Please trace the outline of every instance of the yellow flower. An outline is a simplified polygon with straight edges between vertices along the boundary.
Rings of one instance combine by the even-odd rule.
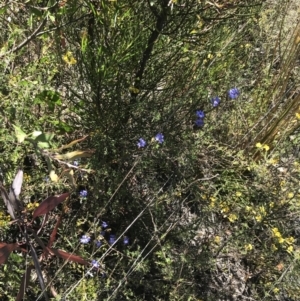
[[[274,236],[280,238],[281,236],[280,232],[279,232],[278,228],[273,228],[272,231]]]
[[[251,251],[253,248],[252,244],[248,244],[246,245],[245,246],[245,250],[247,251]]]
[[[266,211],[264,206],[260,206],[259,209],[262,215],[265,216],[266,215]]]
[[[221,213],[228,213],[230,210],[231,209],[227,206],[223,206],[222,210],[221,208]]]
[[[26,182],[30,182],[31,180],[31,176],[27,174],[24,173],[23,178],[25,183]]]
[[[287,249],[287,252],[291,254],[292,253],[294,249],[293,250],[293,246],[289,246]]]
[[[295,238],[293,237],[289,237],[285,239],[286,243],[290,245],[294,243],[295,242]]]
[[[140,90],[132,86],[130,88],[129,86],[129,91],[134,94],[138,94],[140,91]]]
[[[274,202],[270,202],[269,205],[270,208],[273,208],[274,206]]]
[[[239,197],[243,194],[242,193],[238,191],[237,193],[236,191],[236,196]]]
[[[210,52],[207,57],[208,59],[212,59],[214,57]]]
[[[278,249],[273,243],[271,246],[272,251],[274,251],[278,250]]]
[[[261,148],[267,151],[271,148],[266,144],[262,145],[261,143],[256,143],[256,147],[259,148]]]
[[[230,214],[228,218],[231,223],[232,221],[232,223],[236,221],[238,218],[236,214]]]
[[[256,217],[255,215],[255,218],[257,222],[261,222],[262,221],[262,217],[259,213]]]
[[[249,212],[253,209],[249,206],[246,206],[245,208],[247,212]]]
[[[73,65],[77,63],[76,59],[74,58],[72,53],[71,51],[67,51],[65,55],[64,54],[62,58],[63,60],[63,61],[69,65]]]
[[[290,192],[288,195],[289,200],[290,199],[294,197],[294,193]]]
[[[266,150],[267,151],[271,148],[266,144],[264,144],[262,148]]]
[[[279,290],[278,288],[274,288],[273,291],[275,294],[278,294]]]
[[[296,113],[296,118],[299,119],[300,119],[300,113]]]
[[[246,45],[245,43],[245,48],[250,48],[251,46],[251,44],[247,43]]]
[[[221,240],[220,237],[221,236],[215,236],[214,241],[215,243],[219,244]]]
[[[281,237],[280,238],[279,236],[278,241],[280,244],[284,243],[285,239]]]

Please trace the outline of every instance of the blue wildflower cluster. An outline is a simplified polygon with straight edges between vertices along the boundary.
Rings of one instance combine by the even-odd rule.
[[[96,246],[98,248],[102,246],[105,235],[107,230],[109,230],[110,231],[108,223],[104,221],[102,221],[101,224],[102,230],[100,233],[100,237],[94,240],[94,243]],[[116,243],[117,238],[115,234],[109,234],[109,235],[107,239],[108,244],[112,246],[113,245]],[[91,237],[87,235],[83,235],[80,239],[80,243],[85,244],[89,244],[91,240]],[[124,236],[123,241],[123,245],[127,246],[128,244],[129,246],[129,238],[126,236]],[[92,266],[96,268],[98,268],[96,262],[98,261],[93,260],[92,262]]]
[[[91,239],[88,235],[84,235],[80,238],[80,242],[83,244],[87,244],[90,243]],[[116,242],[117,239],[115,234],[110,234],[108,238],[108,242],[111,246],[112,245]],[[129,243],[129,238],[126,236],[124,236],[123,243],[124,245],[128,245]],[[102,241],[98,239],[94,241],[97,247],[99,247],[102,245]],[[108,228],[108,224],[104,221],[102,223],[102,229],[104,230]],[[105,231],[101,231],[101,233],[100,233],[102,237],[101,239],[103,239],[105,235]]]
[[[156,133],[155,140],[156,141],[160,144],[162,144],[164,141],[164,135],[162,133],[158,133],[157,135]],[[138,148],[144,148],[147,144],[147,142],[142,138],[139,139],[137,144]]]
[[[99,248],[102,246],[102,242],[109,227],[108,223],[102,220],[101,225],[102,229],[101,234],[101,238],[94,241],[97,248]],[[195,125],[198,127],[204,127],[205,112],[201,110],[196,110],[196,116]],[[237,99],[240,94],[240,92],[237,88],[233,88],[228,91],[229,98],[233,99]],[[110,233],[107,237],[107,243],[112,246],[116,243],[117,239],[116,235]],[[164,135],[161,133],[157,133],[153,139],[161,145],[164,141]],[[211,98],[211,103],[214,108],[218,107],[221,101],[219,97],[218,96]],[[83,235],[80,239],[81,244],[86,244],[90,243],[91,239],[88,235]],[[137,143],[137,148],[144,148],[148,143],[142,138],[140,138]],[[93,259],[91,263],[92,267],[96,269],[100,269],[100,265],[97,260]],[[87,190],[81,190],[79,194],[81,198],[86,198],[88,194]],[[123,245],[129,245],[129,238],[126,236],[124,236],[123,241]],[[79,165],[78,161],[74,161],[73,165],[77,166]]]
[[[204,111],[200,110],[197,110],[196,112],[196,116],[195,125],[198,127],[203,127],[204,125],[204,121],[205,115]],[[236,99],[240,95],[240,91],[236,88],[233,88],[228,91],[228,96],[232,99]],[[211,103],[214,109],[215,108],[219,106],[221,101],[219,97],[218,96],[211,98]]]

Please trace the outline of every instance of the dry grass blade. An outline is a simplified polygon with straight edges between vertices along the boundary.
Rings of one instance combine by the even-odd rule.
[[[84,137],[73,141],[66,145],[64,145],[56,150],[54,150],[58,152],[71,147],[76,144],[80,142],[85,140],[88,136],[88,135]]]

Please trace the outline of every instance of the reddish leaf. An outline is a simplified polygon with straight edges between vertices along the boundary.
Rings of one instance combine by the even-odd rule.
[[[50,238],[47,245],[49,247],[51,247],[53,243],[55,240],[58,228],[61,222],[62,218],[62,216],[59,216],[59,217],[55,226],[50,236]]]
[[[22,280],[20,286],[19,292],[17,296],[16,301],[22,301],[24,296],[25,291],[29,283],[30,275],[31,272],[34,267],[32,266],[34,265],[31,265],[27,267],[25,272],[22,278]]]
[[[1,244],[0,242],[0,264],[2,264],[6,262],[11,252],[15,250],[19,249],[19,247],[18,243],[14,243],[8,244],[2,242]]]
[[[33,214],[33,219],[34,219],[39,216],[42,215],[46,214],[56,207],[59,204],[67,198],[70,194],[71,193],[65,193],[57,197],[55,196],[51,196],[45,199],[35,210]]]
[[[72,254],[68,253],[64,251],[52,248],[49,248],[50,251],[58,257],[62,258],[66,260],[73,261],[82,264],[87,265],[90,263],[88,262],[79,256]]]

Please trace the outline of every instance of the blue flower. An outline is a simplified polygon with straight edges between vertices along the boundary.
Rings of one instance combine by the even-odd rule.
[[[80,193],[80,197],[84,197],[83,198],[87,197],[87,190],[81,190]]]
[[[138,143],[137,144],[138,148],[142,148],[146,146],[146,141],[142,138],[140,138]]]
[[[164,142],[164,135],[162,133],[158,133],[155,137],[155,140],[159,142],[160,144]]]
[[[109,238],[109,244],[111,245],[115,243],[116,239],[116,235],[111,234]]]
[[[103,229],[107,228],[108,226],[108,222],[107,224],[104,220],[101,225]]]
[[[198,120],[197,118],[195,122],[196,126],[200,127],[204,126],[204,120],[200,118],[198,118]]]
[[[212,97],[211,102],[214,108],[218,106],[220,103],[220,99],[218,96],[213,98]]]
[[[126,236],[125,235],[123,241],[124,245],[128,245],[129,243],[129,238]]]
[[[81,243],[85,244],[89,243],[91,238],[89,236],[85,235],[83,235],[80,240]]]
[[[229,90],[228,93],[228,94],[231,99],[235,99],[240,95],[240,91],[236,88],[233,88]]]
[[[94,268],[98,269],[100,266],[99,262],[96,260],[92,260],[92,263],[91,261],[93,268]]]
[[[202,119],[206,116],[205,115],[204,111],[200,110],[197,110],[196,112],[196,116],[201,119]]]
[[[102,242],[100,240],[96,240],[95,243],[96,247],[99,248],[102,244]]]

